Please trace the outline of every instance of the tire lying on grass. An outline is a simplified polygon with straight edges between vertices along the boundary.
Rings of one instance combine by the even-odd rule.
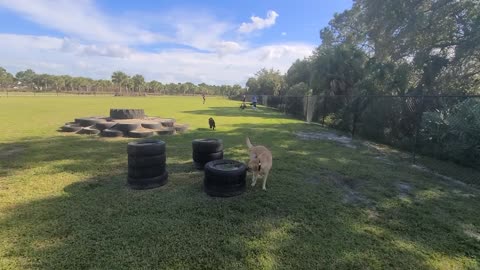
[[[100,130],[90,127],[87,127],[77,132],[78,134],[91,135],[98,135],[100,132]]]
[[[128,143],[127,147],[127,151],[128,155],[137,156],[153,156],[158,155],[165,154],[166,147],[166,143],[162,141],[156,140],[150,140],[146,139],[148,140],[143,140],[135,142],[132,142]]]
[[[246,173],[247,169],[245,164],[232,160],[217,160],[208,163],[205,165],[204,188],[205,191],[208,195],[218,197],[229,197],[242,194],[246,189]]]
[[[128,171],[128,175],[129,177],[137,179],[142,178],[150,178],[159,176],[163,174],[166,170],[166,165],[165,163],[163,164],[159,164],[149,167],[143,167],[129,166]]]
[[[118,123],[115,125],[115,129],[119,130],[125,133],[127,133],[134,130],[138,129],[140,127],[140,123]]]
[[[145,138],[150,137],[156,134],[155,133],[155,132],[151,130],[135,130],[128,132],[128,136],[134,138]]]
[[[160,123],[142,123],[141,126],[148,129],[152,129],[157,130],[162,128],[164,126]]]
[[[116,125],[118,123],[112,122],[100,122],[95,124],[95,128],[96,128],[101,131],[105,130],[106,129],[110,129]]]
[[[189,125],[183,124],[174,124],[174,128],[177,133],[182,133],[187,131],[189,127],[187,126]]]
[[[161,129],[156,131],[157,134],[160,135],[174,135],[175,133],[175,129],[172,127],[164,127]]]
[[[176,121],[175,119],[164,119],[160,120],[161,125],[164,127],[174,127],[174,125]]]
[[[207,153],[192,152],[192,157],[194,162],[202,164],[202,163],[205,164],[211,161],[224,159],[223,158],[224,154],[223,151],[219,151],[221,152]]]
[[[104,122],[105,120],[103,119],[91,117],[87,117],[85,118],[77,118],[75,119],[75,123],[76,123],[83,127],[87,127],[95,125],[98,123]]]
[[[150,156],[140,156],[128,155],[128,165],[131,167],[142,168],[146,168],[156,166],[160,166],[165,165],[166,161],[166,154],[158,154],[160,155]]]
[[[127,178],[127,182],[130,188],[138,190],[142,190],[155,188],[160,187],[168,183],[168,172],[166,171],[161,175],[156,177],[146,178],[135,178],[129,177]]]
[[[118,130],[112,129],[104,129],[100,134],[101,136],[106,137],[123,137],[123,132]]]
[[[61,131],[64,132],[77,132],[83,129],[82,128],[82,127],[77,125],[71,124],[67,124],[69,125],[65,125],[60,128]]]
[[[205,139],[196,139],[192,141],[192,146],[193,152],[202,153],[213,153],[223,151],[223,142],[221,139],[207,138]]]

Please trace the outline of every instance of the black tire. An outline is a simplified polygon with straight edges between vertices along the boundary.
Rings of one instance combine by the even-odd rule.
[[[145,114],[143,109],[110,109],[110,118],[117,119],[141,119],[145,118]]]
[[[128,165],[131,167],[143,168],[148,167],[152,167],[156,166],[165,165],[166,161],[166,155],[164,154],[159,154],[161,155],[151,156],[128,156]]]
[[[168,183],[168,173],[166,170],[163,174],[157,177],[149,178],[137,178],[127,177],[127,182],[130,188],[140,190],[150,189],[163,186],[164,185]]]
[[[161,125],[164,127],[174,127],[174,125],[176,121],[175,119],[164,119],[160,120]]]
[[[135,142],[132,142],[128,143],[127,147],[127,151],[128,155],[135,156],[152,156],[161,155],[165,154],[166,148],[166,143],[162,141],[158,140],[150,140],[146,139],[148,140],[143,140]]]
[[[134,138],[147,138],[152,136],[155,135],[155,132],[150,130],[134,130],[129,132],[128,131],[128,136]]]
[[[188,130],[189,126],[184,124],[183,125],[181,124],[175,124],[174,127],[176,132],[181,133],[186,132]]]
[[[117,123],[114,128],[125,133],[127,133],[136,129],[140,127],[140,124],[138,123]]]
[[[128,176],[134,178],[150,178],[160,176],[164,173],[166,169],[166,165],[164,164],[160,164],[162,165],[158,165],[151,167],[146,167],[142,168],[138,167],[133,167],[129,166],[128,169]]]
[[[193,152],[202,153],[213,153],[223,151],[223,141],[220,139],[206,138],[208,139],[196,139],[192,141],[192,144]]]
[[[83,129],[81,128],[83,127],[76,125],[65,125],[60,128],[60,130],[63,132],[77,132]]]
[[[101,136],[106,137],[123,137],[123,132],[119,131],[120,130],[110,129],[106,129],[101,132]]]
[[[112,128],[118,123],[112,122],[100,122],[95,124],[95,128],[96,128],[101,131],[103,131],[103,130]]]
[[[83,127],[87,127],[92,126],[105,121],[104,119],[94,118],[86,117],[88,118],[77,118],[75,119],[75,123],[76,123]]]
[[[175,134],[175,130],[174,128],[164,127],[161,129],[156,131],[157,134],[160,135],[173,135]]]
[[[160,123],[142,123],[141,126],[148,129],[152,129],[157,130],[162,128],[164,126]]]
[[[218,160],[210,162],[205,165],[204,189],[207,194],[213,196],[227,197],[239,195],[246,190],[246,172],[247,170],[246,165],[237,161],[229,160]],[[221,165],[232,165],[235,167],[232,169],[226,170],[219,167]]]
[[[223,159],[224,154],[223,151],[219,151],[221,152],[209,153],[204,153],[194,152],[192,153],[192,157],[194,162],[202,163],[204,164],[210,162],[210,161],[219,160]]]
[[[94,128],[88,127],[87,127],[77,132],[78,134],[91,135],[98,135],[100,132],[100,130]]]

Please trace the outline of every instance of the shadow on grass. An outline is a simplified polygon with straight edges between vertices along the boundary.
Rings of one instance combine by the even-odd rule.
[[[192,138],[212,137],[211,131],[195,131],[181,135],[161,138],[167,142],[168,169],[170,173],[169,183],[161,188],[145,191],[134,191],[126,188],[126,147],[127,139],[107,140],[95,137],[63,136],[43,140],[35,139],[15,144],[25,150],[12,156],[6,162],[6,175],[13,179],[18,175],[32,171],[44,176],[38,180],[47,186],[59,174],[90,175],[64,187],[63,192],[42,199],[19,203],[6,209],[0,220],[0,235],[5,246],[0,265],[21,262],[20,268],[55,269],[168,269],[270,269],[274,268],[301,269],[331,268],[336,269],[434,269],[430,261],[433,255],[439,263],[465,260],[465,264],[480,258],[480,244],[459,229],[458,221],[476,226],[480,224],[478,209],[464,206],[478,204],[478,197],[457,197],[453,191],[413,171],[405,171],[403,167],[392,168],[365,156],[356,150],[321,141],[299,141],[291,131],[316,128],[300,124],[238,126],[231,132],[216,132],[215,136],[224,140],[226,157],[244,161],[247,154],[244,144],[245,134],[250,135],[253,143],[267,145],[274,153],[274,165],[267,193],[253,187],[239,197],[227,199],[210,198],[202,192],[202,173],[194,170],[190,163]],[[342,203],[343,193],[336,184],[317,173],[326,170],[360,181],[358,185],[350,185],[373,202],[375,207]],[[396,198],[396,190],[393,179],[404,178],[410,180],[415,187],[410,202]],[[320,178],[316,182],[307,181],[307,176]],[[367,211],[375,211],[378,215],[373,218],[368,215]]]

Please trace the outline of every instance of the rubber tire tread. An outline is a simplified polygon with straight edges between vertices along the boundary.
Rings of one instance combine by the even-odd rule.
[[[165,165],[166,163],[166,154],[159,154],[161,155],[151,156],[134,156],[128,155],[128,166],[131,167],[142,168],[155,166],[160,165]]]
[[[123,137],[124,134],[121,131],[113,129],[104,129],[100,134],[101,136],[106,137]]]
[[[100,129],[98,130],[102,131],[106,129],[110,129],[114,127],[117,123],[113,122],[100,122],[95,124],[95,128]]]
[[[192,160],[196,162],[205,164],[211,161],[219,160],[223,159],[224,155],[224,152],[222,151],[218,152],[212,153],[203,153],[193,152],[192,155]]]
[[[158,140],[157,140],[145,139],[147,140],[142,140],[128,143],[127,147],[127,151],[128,155],[137,156],[153,156],[165,154],[166,148],[166,143],[162,141]]]
[[[128,176],[134,178],[138,179],[145,178],[151,178],[155,177],[160,176],[166,171],[166,164],[160,164],[162,165],[158,165],[151,167],[146,167],[142,168],[136,167],[128,167]]]
[[[206,139],[196,139],[192,141],[192,146],[193,152],[202,153],[214,153],[218,152],[223,151],[223,141],[220,139],[208,138]]]
[[[134,130],[138,129],[140,126],[140,124],[138,123],[118,123],[115,125],[115,129],[119,130],[125,133],[127,133]]]
[[[164,126],[160,123],[142,123],[141,126],[148,129],[153,129],[155,130],[160,129]]]
[[[147,138],[155,135],[155,132],[153,131],[137,131],[133,130],[133,131],[128,132],[128,136],[134,138]]]
[[[143,190],[155,188],[160,187],[168,183],[168,171],[165,171],[161,176],[150,178],[136,179],[138,178],[127,177],[127,183],[130,188],[138,190]]]

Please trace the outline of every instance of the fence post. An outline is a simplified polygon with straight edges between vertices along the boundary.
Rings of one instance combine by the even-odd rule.
[[[306,99],[306,111],[305,116],[307,124],[308,123],[310,123],[308,115],[309,115],[309,97],[307,94]]]
[[[322,108],[323,106],[322,113],[322,125],[325,125],[326,111],[327,101],[327,97],[328,96],[324,95],[323,100],[323,104]]]
[[[418,116],[417,116],[415,128],[415,132],[413,145],[412,150],[412,163],[415,164],[416,162],[416,160],[417,144],[420,131],[421,120],[423,116],[424,110],[424,94],[423,92],[421,98],[420,111]]]

